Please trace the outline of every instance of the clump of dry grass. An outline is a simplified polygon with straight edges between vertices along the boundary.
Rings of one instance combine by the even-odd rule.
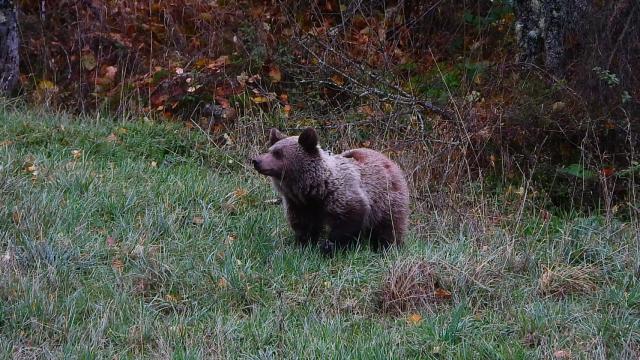
[[[572,294],[584,294],[596,291],[602,275],[601,270],[592,265],[586,265],[574,266],[566,265],[557,265],[550,267],[545,267],[541,276],[538,282],[538,293],[544,296],[561,297]]]
[[[435,264],[426,261],[416,260],[401,260],[392,266],[388,274],[383,280],[381,292],[381,308],[383,312],[393,314],[405,313],[410,311],[425,310],[432,313],[438,305],[450,299],[451,294],[446,290],[442,289],[439,284],[438,275],[435,268]]]

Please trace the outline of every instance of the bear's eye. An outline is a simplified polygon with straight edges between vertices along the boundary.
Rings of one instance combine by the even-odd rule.
[[[272,152],[273,156],[277,159],[281,159],[283,157],[283,153],[281,149],[277,149]]]

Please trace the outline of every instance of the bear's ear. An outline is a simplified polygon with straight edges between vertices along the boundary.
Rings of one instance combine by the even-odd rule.
[[[313,152],[317,151],[318,137],[317,132],[312,128],[306,128],[301,134],[298,139],[298,143],[308,152]]]
[[[286,138],[286,135],[282,134],[281,132],[274,128],[271,128],[270,132],[269,143],[270,146],[273,145],[280,140]]]

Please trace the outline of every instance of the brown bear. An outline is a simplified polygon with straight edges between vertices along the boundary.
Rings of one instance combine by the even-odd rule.
[[[368,149],[353,149],[338,155],[331,155],[318,145],[318,136],[314,128],[307,128],[298,136],[286,136],[275,129],[271,129],[268,152],[251,159],[254,167],[259,173],[270,177],[275,188],[281,196],[289,223],[299,243],[306,244],[317,242],[325,225],[330,227],[329,239],[321,244],[321,248],[326,254],[345,247],[361,236],[369,239],[375,250],[385,249],[394,244],[401,245],[406,231],[409,213],[409,191],[405,177],[398,165],[379,152]]]

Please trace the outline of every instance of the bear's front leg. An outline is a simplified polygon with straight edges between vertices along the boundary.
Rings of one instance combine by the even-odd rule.
[[[288,205],[287,208],[287,215],[289,223],[295,235],[296,241],[302,245],[306,245],[312,243],[316,243],[320,236],[323,222],[322,213],[315,209],[311,208],[299,207]]]
[[[326,255],[331,255],[337,250],[342,249],[351,244],[354,239],[357,238],[362,230],[365,218],[368,212],[368,208],[364,201],[359,202],[355,201],[346,208],[341,209],[330,217],[330,225],[331,229],[328,240],[321,244],[321,250]]]

